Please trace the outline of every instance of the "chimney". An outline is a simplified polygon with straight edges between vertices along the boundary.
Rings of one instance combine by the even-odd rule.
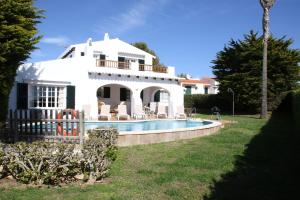
[[[106,33],[104,35],[104,41],[109,40],[109,35],[110,34]]]
[[[92,38],[88,38],[87,43],[89,46],[92,46]]]

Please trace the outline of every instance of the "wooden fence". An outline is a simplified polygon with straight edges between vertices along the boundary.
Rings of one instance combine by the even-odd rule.
[[[3,139],[9,142],[24,141],[44,140],[48,142],[61,142],[78,143],[83,144],[84,140],[84,112],[80,112],[75,110],[67,109],[65,110],[10,110],[8,116],[7,124],[6,125],[6,129],[1,135]]]

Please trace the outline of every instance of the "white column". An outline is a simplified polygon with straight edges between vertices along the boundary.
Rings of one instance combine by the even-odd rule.
[[[132,89],[131,105],[131,114],[132,118],[134,113],[135,113],[135,105],[139,105],[142,106],[142,101],[140,97],[140,94],[141,90],[137,88],[133,88],[135,89]]]

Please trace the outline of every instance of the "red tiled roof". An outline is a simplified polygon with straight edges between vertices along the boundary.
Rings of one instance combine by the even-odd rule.
[[[201,83],[201,81],[196,79],[180,79],[180,82],[183,84],[194,84]]]

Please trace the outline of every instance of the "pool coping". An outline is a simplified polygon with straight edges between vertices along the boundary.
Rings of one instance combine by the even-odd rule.
[[[116,122],[121,123],[134,123],[139,122],[154,121],[158,121],[167,120],[165,121],[178,120],[182,121],[189,120],[202,122],[206,121],[207,122],[211,122],[211,124],[204,125],[187,128],[168,129],[155,130],[143,131],[120,131],[119,130],[118,135],[137,135],[150,134],[167,132],[171,132],[188,131],[204,129],[210,128],[218,126],[222,126],[222,123],[218,121],[205,119],[150,119],[148,120],[138,120],[124,121],[126,120],[120,121],[98,121],[94,120],[90,121],[85,121],[88,123],[95,123],[99,122],[112,123]]]
[[[210,135],[216,133],[219,129],[223,127],[223,124],[219,121],[203,119],[190,119],[196,121],[205,121],[212,122],[211,124],[193,127],[187,128],[168,129],[162,130],[138,131],[125,131],[119,132],[117,142],[117,146],[123,146],[142,145],[158,143],[175,141],[177,140],[190,139],[203,136]],[[129,121],[131,122],[150,121],[148,120],[137,120],[135,121]],[[156,119],[159,120],[175,120],[173,119]],[[117,122],[115,121],[104,121],[107,122]],[[175,119],[178,120],[187,120],[185,119]],[[128,121],[121,121],[124,122],[130,122]],[[97,120],[93,122],[98,122]]]

